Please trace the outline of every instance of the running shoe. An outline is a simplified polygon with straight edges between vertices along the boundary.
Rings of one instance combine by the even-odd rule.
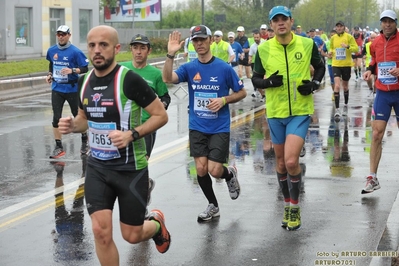
[[[232,173],[233,177],[228,181],[226,179],[226,181],[229,191],[231,199],[235,200],[236,199],[239,197],[240,193],[240,187],[237,176],[237,170],[235,166],[229,166],[227,167],[229,172]]]
[[[334,117],[335,121],[340,121],[341,115],[341,113],[339,109],[336,109],[336,111]]]
[[[65,155],[67,153],[63,150],[64,149],[60,147],[56,147],[53,151],[51,155],[50,154],[49,158],[54,159],[60,158],[61,157]]]
[[[167,252],[170,246],[171,242],[171,237],[165,225],[165,219],[163,214],[160,210],[154,209],[150,212],[149,219],[150,220],[154,220],[160,223],[160,231],[155,234],[152,238],[154,241],[156,245],[157,250],[161,253],[163,253]]]
[[[151,201],[151,193],[155,186],[155,181],[153,179],[149,178],[149,186],[147,198],[147,206],[145,214],[145,219],[148,219],[149,218],[149,214],[148,207],[150,205]]]
[[[306,150],[305,146],[303,146],[301,152],[300,153],[300,157],[304,157],[306,154]]]
[[[284,228],[286,228],[288,224],[290,217],[290,206],[285,206],[284,209],[283,219],[281,223],[281,226]]]
[[[301,223],[300,208],[298,207],[291,207],[290,209],[289,220],[287,224],[287,230],[291,231],[296,230],[297,230],[301,227]]]
[[[375,176],[374,178],[371,176],[367,176],[366,179],[366,185],[364,189],[362,190],[361,194],[365,194],[370,193],[381,188],[378,180]]]
[[[201,212],[198,216],[197,222],[203,222],[208,221],[216,217],[218,217],[220,216],[219,207],[215,207],[213,203],[212,203],[208,205],[205,211]]]
[[[342,114],[343,116],[347,116],[348,108],[348,106],[346,105],[344,105]]]
[[[358,82],[358,77],[356,75],[355,82]]]
[[[89,151],[89,146],[87,140],[86,141],[82,141],[81,148],[80,150],[81,154],[87,154]]]

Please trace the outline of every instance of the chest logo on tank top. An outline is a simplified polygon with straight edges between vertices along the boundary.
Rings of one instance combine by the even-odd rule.
[[[200,83],[202,79],[200,74],[198,71],[197,74],[194,76],[193,81],[196,83]]]
[[[101,97],[104,95],[100,93],[94,93],[96,94],[90,96],[92,96],[92,101],[95,103],[95,107],[97,107],[98,103],[101,99]]]

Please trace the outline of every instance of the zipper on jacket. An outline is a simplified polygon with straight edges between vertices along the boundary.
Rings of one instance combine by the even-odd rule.
[[[287,49],[287,45],[284,45],[285,58],[286,64],[287,80],[287,90],[288,96],[289,112],[290,116],[292,116],[291,100],[290,93],[290,83],[288,62]]]

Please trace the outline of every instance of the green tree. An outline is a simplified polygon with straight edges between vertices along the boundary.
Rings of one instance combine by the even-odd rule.
[[[245,26],[247,32],[253,29],[259,29],[260,25],[269,23],[269,12],[272,7],[279,5],[283,5],[287,6],[291,9],[295,7],[300,0],[288,0],[284,1],[272,0],[210,0],[210,5],[212,9],[215,13],[226,14],[226,25],[229,29],[234,31],[239,26]]]
[[[351,1],[341,0],[307,0],[296,6],[293,12],[293,16],[295,19],[295,24],[300,24],[304,29],[317,28],[322,28],[328,31],[334,27],[336,22],[340,20],[344,21],[347,27],[351,28],[355,26],[359,26],[362,28],[368,25],[379,26],[378,17],[380,12],[377,0],[355,0]]]

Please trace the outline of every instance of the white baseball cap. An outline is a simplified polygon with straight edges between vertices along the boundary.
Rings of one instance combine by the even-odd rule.
[[[222,31],[218,30],[214,32],[214,36],[223,36],[223,35]]]
[[[260,27],[260,29],[267,29],[267,25],[266,24],[262,24]]]
[[[244,27],[243,26],[239,26],[237,29],[237,31],[241,32],[245,31]]]
[[[235,37],[235,33],[233,32],[229,32],[228,34],[228,38],[233,37],[234,38]]]
[[[70,33],[70,29],[69,27],[65,25],[62,25],[58,27],[57,32],[63,32],[68,34]]]

